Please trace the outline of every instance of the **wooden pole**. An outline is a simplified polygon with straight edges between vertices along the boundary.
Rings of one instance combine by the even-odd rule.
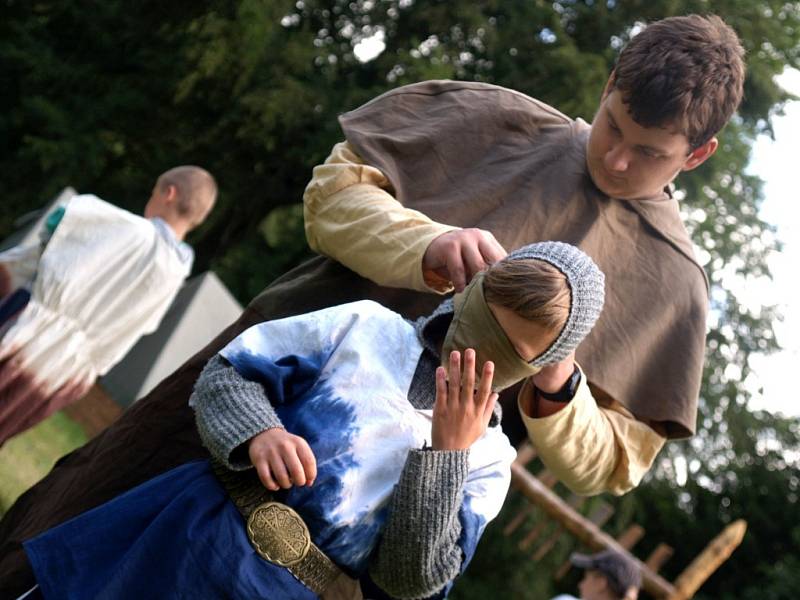
[[[710,576],[731,554],[740,544],[746,531],[746,521],[739,519],[726,527],[721,534],[714,539],[677,578],[674,583],[675,591],[669,600],[688,600]]]
[[[671,558],[674,553],[674,548],[662,542],[658,544],[648,557],[644,561],[647,566],[655,573],[659,572],[662,566]]]
[[[643,589],[656,598],[673,598],[676,591],[671,584],[651,570],[593,523],[565,504],[559,496],[545,486],[521,464],[515,463],[512,466],[512,484],[528,498],[542,508],[545,513],[558,522],[584,544],[595,551],[610,548],[626,556],[637,564],[641,571],[643,579]]]
[[[634,523],[627,528],[621,535],[617,537],[617,542],[624,548],[629,551],[635,546],[637,542],[641,540],[645,533],[644,527]]]

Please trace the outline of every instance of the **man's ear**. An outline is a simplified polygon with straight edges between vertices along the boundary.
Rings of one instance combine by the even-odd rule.
[[[718,141],[716,137],[712,137],[711,139],[691,152],[687,158],[681,170],[686,171],[692,170],[700,165],[712,156],[718,147]]]
[[[173,184],[169,184],[165,192],[165,197],[169,202],[173,202],[177,199],[178,193],[177,187]]]

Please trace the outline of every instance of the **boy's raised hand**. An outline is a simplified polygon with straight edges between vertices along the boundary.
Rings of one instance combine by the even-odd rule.
[[[475,353],[473,349],[467,349],[464,353],[463,377],[461,367],[461,354],[455,350],[449,357],[449,383],[444,367],[438,367],[436,374],[436,400],[433,412],[432,437],[432,449],[437,450],[457,450],[469,448],[486,430],[498,397],[491,389],[494,367],[493,362],[487,361],[483,366],[479,389],[475,392]]]
[[[261,481],[266,488],[272,491],[276,491],[281,488],[288,489],[294,485],[299,486],[309,486],[313,484],[317,474],[315,457],[307,442],[301,437],[292,434],[281,428],[273,428],[264,431],[251,438],[248,445],[249,458],[255,467]]]

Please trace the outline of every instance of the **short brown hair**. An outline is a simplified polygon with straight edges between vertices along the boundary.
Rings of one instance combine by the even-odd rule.
[[[159,176],[156,185],[160,191],[165,191],[167,187],[171,185],[175,187],[177,192],[177,210],[180,216],[188,220],[193,228],[200,225],[213,207],[217,194],[217,185],[213,176],[203,168],[192,165],[184,165],[170,169]]]
[[[677,126],[688,139],[690,147],[694,149],[704,144],[723,128],[742,100],[745,73],[744,52],[736,33],[718,16],[689,15],[664,19],[649,25],[631,40],[621,53],[612,75],[612,86],[621,92],[622,98],[635,122],[644,127],[658,127]]]
[[[571,297],[570,289],[565,275],[552,265],[542,260],[534,259],[502,260],[488,269],[484,278],[483,286],[485,301],[510,309],[523,318],[533,321],[551,331],[562,331],[569,316]]]

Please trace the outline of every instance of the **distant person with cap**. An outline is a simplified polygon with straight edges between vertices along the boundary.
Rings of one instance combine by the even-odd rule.
[[[141,218],[91,195],[75,195],[49,214],[35,242],[18,246],[0,254],[0,444],[83,396],[95,381],[111,369],[143,335],[155,330],[191,270],[195,253],[183,240],[189,231],[201,224],[212,209],[217,193],[216,181],[207,171],[197,166],[176,166],[158,177]]]
[[[612,550],[606,550],[597,554],[589,555],[575,553],[571,555],[570,562],[575,566],[585,570],[585,574],[579,584],[580,598],[569,595],[559,595],[551,600],[637,600],[642,581],[640,569],[633,561],[621,554]]]

